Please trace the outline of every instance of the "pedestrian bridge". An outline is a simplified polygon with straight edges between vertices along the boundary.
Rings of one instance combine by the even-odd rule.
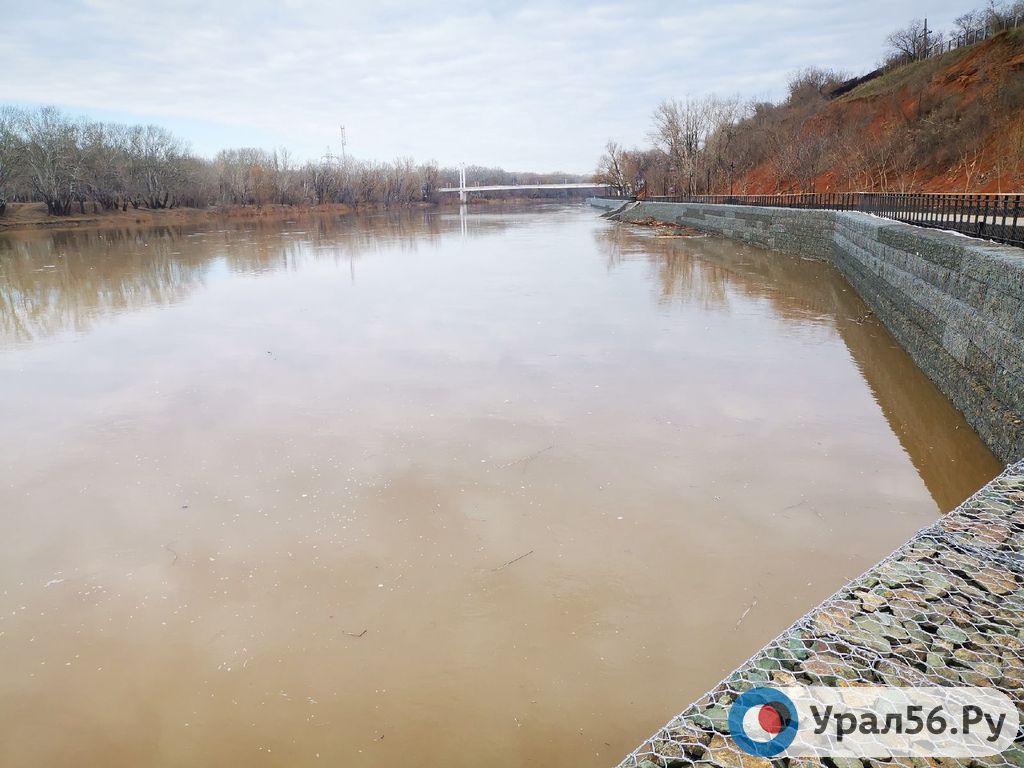
[[[471,192],[482,192],[528,190],[600,190],[609,189],[611,185],[600,183],[578,183],[544,184],[494,185],[466,186],[465,169],[460,169],[460,186],[439,188],[437,192],[459,193],[460,201],[465,202],[467,198],[467,194]]]

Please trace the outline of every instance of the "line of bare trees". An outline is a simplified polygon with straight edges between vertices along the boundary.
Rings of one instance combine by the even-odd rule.
[[[598,164],[595,180],[611,185],[623,195],[673,195],[814,192],[823,182],[832,191],[913,191],[917,178],[940,169],[971,184],[980,182],[976,170],[986,134],[1008,145],[995,155],[1007,165],[1024,161],[1024,131],[1018,121],[1024,101],[1024,81],[1010,70],[993,76],[1005,78],[993,89],[980,89],[969,98],[928,88],[929,69],[904,78],[903,93],[883,91],[871,109],[832,109],[833,97],[924,55],[921,46],[941,43],[943,35],[932,30],[924,36],[924,20],[917,20],[889,35],[886,62],[871,74],[852,81],[846,73],[822,68],[807,68],[792,75],[786,97],[778,103],[714,97],[662,101],[652,113],[649,147],[627,148],[610,140]],[[985,8],[961,15],[948,35],[957,40],[979,25],[991,31],[1004,28],[1008,21],[1024,15],[1024,0],[1001,3],[991,0]],[[908,111],[900,100],[909,94],[916,108]],[[887,115],[880,125],[878,115]]]
[[[595,178],[626,195],[685,195],[744,192],[734,186],[755,168],[767,162],[773,167],[773,175],[805,188],[812,187],[827,158],[826,146],[834,139],[834,127],[814,123],[828,91],[846,79],[842,73],[819,69],[799,71],[790,81],[788,98],[778,105],[767,102],[744,102],[737,97],[725,98],[715,96],[662,101],[652,114],[651,147],[629,149],[609,141],[599,162]]]
[[[43,201],[51,215],[64,216],[76,211],[142,208],[206,207],[211,205],[334,204],[397,206],[438,199],[438,188],[458,185],[458,170],[401,158],[388,162],[363,161],[329,156],[299,164],[287,149],[238,148],[222,150],[211,160],[193,154],[186,143],[166,128],[94,121],[75,117],[52,106],[29,110],[0,105],[0,215],[9,201]],[[562,174],[513,174],[497,168],[467,167],[467,176],[476,184],[540,183],[585,180],[581,177]]]

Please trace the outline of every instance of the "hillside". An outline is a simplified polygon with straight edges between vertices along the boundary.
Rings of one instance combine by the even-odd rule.
[[[796,99],[781,106],[782,120],[793,141],[822,149],[813,178],[813,191],[890,191],[1003,192],[1024,190],[1024,30],[1018,29],[966,48],[896,68],[835,99],[822,98],[810,107]],[[796,155],[797,162],[788,167],[777,158],[765,158],[737,179],[735,189],[753,193],[807,190],[799,169],[799,153],[791,151],[782,157]]]
[[[595,176],[626,194],[670,195],[872,191],[879,192],[1024,192],[1024,25],[974,44],[908,63],[900,59],[859,78],[813,67],[793,74],[787,96],[782,102],[747,102],[715,96],[664,100],[652,115],[652,147],[628,149],[609,141]]]

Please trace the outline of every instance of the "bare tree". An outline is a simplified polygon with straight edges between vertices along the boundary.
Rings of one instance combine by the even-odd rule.
[[[293,167],[290,151],[286,148],[282,147],[273,152],[270,157],[271,179],[274,202],[284,205],[293,205],[296,201],[296,195],[298,176]]]
[[[989,0],[984,7],[972,10],[956,18],[954,34],[961,38],[963,43],[968,43],[979,33],[993,33],[1004,28],[1024,15],[1024,0],[1017,0],[1011,3]]]
[[[128,132],[125,126],[116,124],[83,122],[79,129],[82,146],[82,187],[88,196],[105,210],[127,206],[129,174]]]
[[[890,60],[911,60],[922,58],[926,53],[929,44],[925,32],[927,23],[921,19],[914,19],[906,26],[893,32],[885,39],[889,50]]]
[[[437,190],[441,187],[441,171],[436,161],[429,161],[421,167],[421,193],[423,201],[435,201],[438,194]]]
[[[128,140],[130,157],[129,174],[134,206],[138,207],[140,201],[152,209],[172,207],[177,203],[171,194],[180,183],[186,152],[184,143],[169,131],[159,126],[135,126],[130,130]]]
[[[739,113],[739,100],[712,96],[701,99],[670,100],[662,102],[653,114],[654,126],[652,137],[656,147],[664,153],[668,159],[671,173],[675,174],[685,186],[688,194],[696,193],[701,178],[710,167],[703,151],[710,137],[728,123],[734,122]]]
[[[790,77],[788,84],[788,101],[791,105],[803,102],[824,100],[830,91],[849,78],[848,74],[838,70],[815,67],[808,67],[796,71]]]
[[[356,169],[355,190],[356,203],[370,204],[382,202],[383,196],[381,188],[384,176],[383,168],[377,163],[363,163]]]
[[[0,106],[0,215],[4,214],[11,188],[16,183],[16,177],[20,170],[20,156],[22,149],[22,144],[20,128],[25,116],[21,111],[9,106]]]
[[[983,11],[976,9],[968,12],[956,18],[954,22],[954,34],[967,40],[971,33],[985,25],[985,15]]]
[[[836,134],[827,127],[811,121],[807,121],[797,127],[793,133],[783,137],[776,147],[775,162],[777,178],[781,186],[791,181],[796,183],[796,192],[815,192],[816,178],[829,167],[831,159],[830,155],[836,139]]]
[[[291,167],[289,153],[283,149],[270,152],[257,148],[226,149],[219,152],[215,159],[221,198],[224,202],[239,205],[251,205],[262,206],[272,203],[287,204],[291,202],[292,190],[298,186],[297,175]]]
[[[32,188],[46,204],[49,214],[65,216],[70,214],[72,203],[78,198],[80,191],[80,171],[81,159],[78,143],[78,125],[55,107],[44,107],[38,110],[26,113],[23,121],[25,144],[23,157]]]
[[[71,117],[53,107],[24,111],[0,105],[0,212],[8,199],[43,200],[52,215],[68,215],[76,202],[83,211],[87,202],[105,209],[135,207],[157,209],[185,205],[200,207],[215,203],[238,205],[294,204],[300,201],[395,206],[436,199],[438,190],[455,172],[432,163],[421,166],[408,157],[384,163],[343,160],[329,156],[297,168],[287,149],[238,148],[222,150],[212,161],[192,155],[183,141],[162,127],[98,122]],[[512,174],[500,168],[471,168],[474,178],[482,183],[546,183],[585,179],[576,174]]]
[[[914,146],[910,128],[903,122],[891,121],[884,126],[878,139],[866,140],[852,132],[843,149],[851,159],[849,165],[850,172],[860,188],[882,192],[909,191],[912,185],[915,165]]]
[[[631,192],[625,171],[625,151],[616,142],[609,140],[606,145],[604,153],[599,160],[595,178],[596,182],[610,185],[614,189],[621,195]]]
[[[336,167],[325,159],[318,162],[307,164],[304,170],[304,175],[315,204],[322,205],[333,201],[338,189],[338,175]]]
[[[413,162],[410,158],[400,158],[389,163],[374,167],[370,172],[379,176],[375,187],[380,197],[378,201],[389,207],[396,204],[406,204],[419,200],[420,188],[419,178]]]

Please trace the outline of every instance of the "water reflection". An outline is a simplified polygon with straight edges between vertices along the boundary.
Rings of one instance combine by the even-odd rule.
[[[465,237],[498,235],[518,222],[514,216],[495,214],[477,215],[400,212],[358,216],[304,217],[284,224],[259,219],[208,226],[165,226],[146,228],[46,230],[0,234],[0,347],[27,342],[65,331],[86,332],[98,318],[159,304],[171,304],[186,300],[193,291],[203,286],[211,270],[221,268],[233,273],[246,274],[299,268],[304,260],[321,259],[347,263],[354,280],[356,259],[394,247],[405,250],[436,247],[443,233],[457,231]]]
[[[0,653],[6,673],[0,688],[0,766],[349,765],[449,765],[467,756],[494,766],[547,765],[584,755],[608,766],[797,616],[983,482],[999,465],[829,267],[711,238],[678,241],[604,222],[589,210],[558,208],[240,223],[214,228],[26,234],[0,237],[0,337]]]
[[[978,439],[963,439],[964,433],[974,431],[927,376],[919,369],[839,273],[827,264],[794,256],[766,252],[717,237],[672,237],[622,226],[594,233],[612,268],[628,260],[640,260],[656,271],[660,303],[699,301],[704,308],[727,310],[732,292],[767,302],[774,316],[797,324],[801,331],[837,335],[846,346],[892,430],[916,468],[940,511],[950,511],[1002,468],[995,456]]]

